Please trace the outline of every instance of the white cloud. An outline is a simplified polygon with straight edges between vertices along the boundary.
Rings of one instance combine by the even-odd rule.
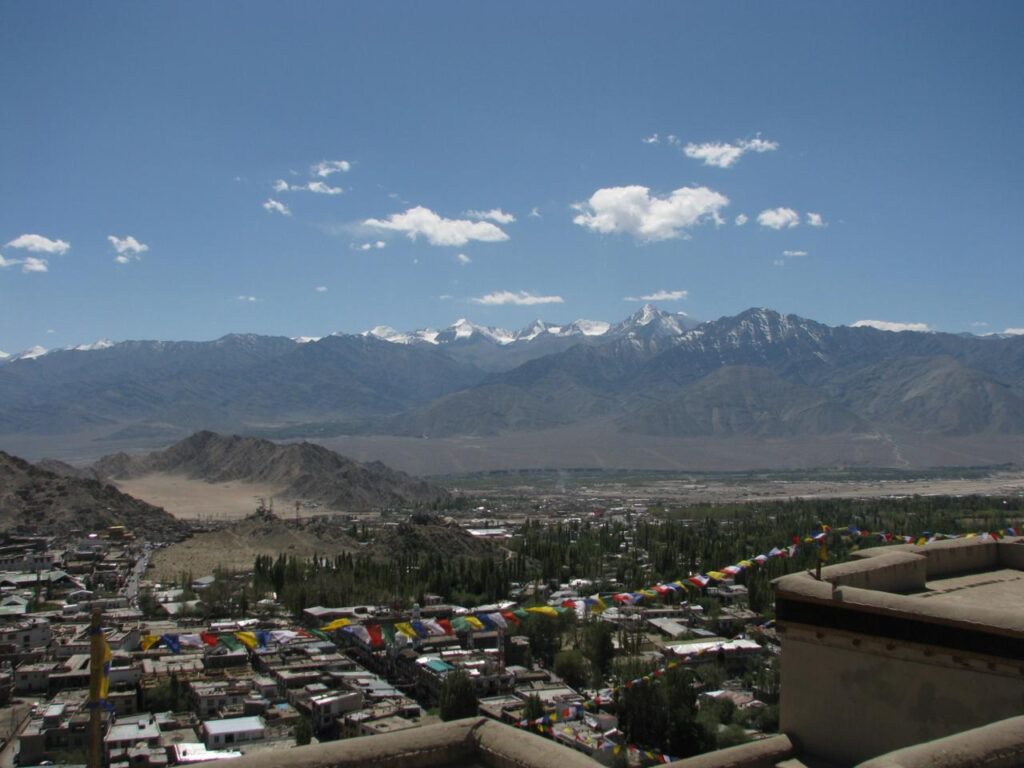
[[[313,181],[306,185],[306,189],[311,192],[318,194],[333,195],[343,194],[343,188],[331,186],[324,182],[320,181]]]
[[[322,178],[326,178],[335,173],[340,172],[348,172],[352,165],[347,161],[342,160],[332,161],[325,160],[316,164],[311,167],[311,173],[316,176]]]
[[[270,213],[278,213],[285,216],[291,216],[291,211],[287,206],[280,202],[271,198],[265,201],[261,206]]]
[[[469,256],[464,253],[459,253],[456,258],[461,265],[466,265],[471,264],[472,260]]]
[[[374,249],[379,250],[386,248],[387,244],[384,240],[378,240],[378,241],[362,243],[361,244],[355,243],[350,244],[350,249],[366,252]]]
[[[532,207],[529,213],[529,217],[534,218],[541,218],[541,214],[538,207]]]
[[[1013,336],[1024,335],[1024,327],[1007,327],[1002,333],[1005,335],[1009,335]]]
[[[314,290],[318,293],[326,293],[329,289],[325,286],[320,285],[322,286],[316,286]]]
[[[659,133],[655,133],[650,136],[642,138],[641,141],[646,144],[656,144],[660,143]]]
[[[236,297],[238,301],[250,303],[256,302],[258,301],[257,297],[250,295],[240,295]]]
[[[7,243],[7,247],[22,249],[38,253],[44,253],[52,255],[64,255],[71,247],[68,242],[61,240],[53,240],[37,234],[24,234]]]
[[[807,220],[807,224],[812,227],[821,228],[828,226],[820,213],[809,212],[806,214]]]
[[[22,273],[43,273],[48,272],[48,263],[46,259],[39,258],[30,256],[26,258],[22,264]]]
[[[676,301],[688,298],[688,291],[684,290],[675,290],[671,291],[665,290],[659,290],[649,294],[636,297],[632,296],[624,297],[624,301],[640,301],[647,302]]]
[[[800,220],[799,214],[791,208],[780,207],[773,209],[767,209],[758,214],[757,220],[760,226],[777,230],[798,227]]]
[[[490,242],[506,241],[510,237],[501,229],[491,222],[454,219],[446,219],[429,209],[422,206],[417,206],[402,213],[392,215],[386,219],[368,219],[363,222],[364,226],[403,233],[412,241],[423,235],[430,244],[437,246],[463,246],[471,241]]]
[[[736,226],[743,226],[748,223],[749,219],[747,215],[741,213],[735,217],[734,222]]]
[[[641,240],[656,241],[685,236],[685,230],[707,221],[721,222],[719,211],[730,203],[724,195],[704,187],[683,187],[664,197],[652,196],[648,187],[633,185],[621,187],[603,188],[596,191],[587,202],[573,206],[581,213],[573,219],[575,224],[604,234],[615,233],[628,233]]]
[[[925,323],[912,323],[894,322],[878,320],[858,320],[852,324],[852,327],[869,327],[885,331],[899,332],[903,331],[930,332],[932,329]]]
[[[741,147],[726,143],[706,143],[698,145],[691,143],[684,148],[684,154],[689,158],[702,160],[704,165],[722,168],[729,168],[743,155],[744,151]]]
[[[786,263],[785,259],[776,259],[774,260],[773,261],[773,266],[778,267],[784,267]]]
[[[138,241],[137,239],[130,235],[123,238],[119,238],[113,235],[109,235],[107,239],[114,246],[115,250],[118,254],[123,254],[136,255],[149,251],[149,246]]]
[[[666,137],[667,144],[668,143],[675,146],[681,145],[681,141],[678,136],[672,134],[668,134]]]
[[[304,185],[300,184],[290,184],[286,181],[282,179],[277,179],[273,184],[274,191],[279,192],[288,192],[309,191],[317,194],[334,195],[339,195],[343,193],[344,189],[340,187],[331,186],[323,181],[316,180]]]
[[[48,272],[48,262],[46,259],[30,256],[23,259],[7,259],[0,253],[0,268],[8,268],[14,266],[21,265],[21,271],[24,273],[41,273]]]
[[[473,219],[482,220],[490,220],[498,224],[506,225],[516,222],[516,216],[496,208],[487,211],[471,210],[466,211],[465,215]]]
[[[148,252],[149,246],[138,241],[137,239],[130,235],[123,238],[119,238],[113,235],[109,235],[107,239],[113,246],[116,252],[115,261],[121,264],[127,264],[134,260],[139,260],[142,253]]]
[[[438,297],[439,300],[444,301],[448,301],[454,299],[453,295],[449,294],[443,294]]]
[[[719,142],[711,142],[699,144],[689,143],[684,147],[684,153],[687,157],[703,161],[704,165],[722,168],[728,168],[734,165],[742,156],[748,152],[762,153],[778,149],[779,143],[757,137],[751,140],[742,140],[735,143]]]
[[[510,304],[524,306],[544,304],[560,304],[565,302],[561,296],[539,296],[523,291],[516,292],[506,291],[498,291],[483,296],[470,299],[474,303],[484,305],[505,305]]]
[[[783,250],[783,256],[787,258],[805,257],[809,255],[807,251],[801,250]]]

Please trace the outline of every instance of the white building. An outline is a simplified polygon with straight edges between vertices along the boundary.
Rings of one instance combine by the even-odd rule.
[[[258,716],[249,716],[216,720],[203,721],[202,728],[205,743],[208,748],[219,748],[230,745],[262,740],[265,738],[265,724],[262,718]]]

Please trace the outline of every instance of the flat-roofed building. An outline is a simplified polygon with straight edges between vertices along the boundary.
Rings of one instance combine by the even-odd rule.
[[[924,545],[881,547],[860,551],[851,562],[824,568],[819,581],[810,573],[791,574],[775,581],[777,622],[782,648],[781,729],[812,756],[840,765],[852,765],[879,755],[1021,715],[1024,710],[1024,544],[1018,539],[995,539],[943,540]],[[1024,730],[1019,730],[1017,763],[1024,763]],[[964,753],[981,765],[981,757],[965,739]]]

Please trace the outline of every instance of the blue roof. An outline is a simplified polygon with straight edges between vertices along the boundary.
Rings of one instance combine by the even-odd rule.
[[[435,659],[431,659],[426,662],[426,666],[433,671],[438,672],[446,672],[454,669],[453,666],[441,660]]]

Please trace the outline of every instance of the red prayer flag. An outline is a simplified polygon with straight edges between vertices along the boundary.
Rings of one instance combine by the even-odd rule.
[[[368,624],[366,628],[371,640],[371,647],[379,647],[383,645],[383,637],[381,627],[379,624]]]

